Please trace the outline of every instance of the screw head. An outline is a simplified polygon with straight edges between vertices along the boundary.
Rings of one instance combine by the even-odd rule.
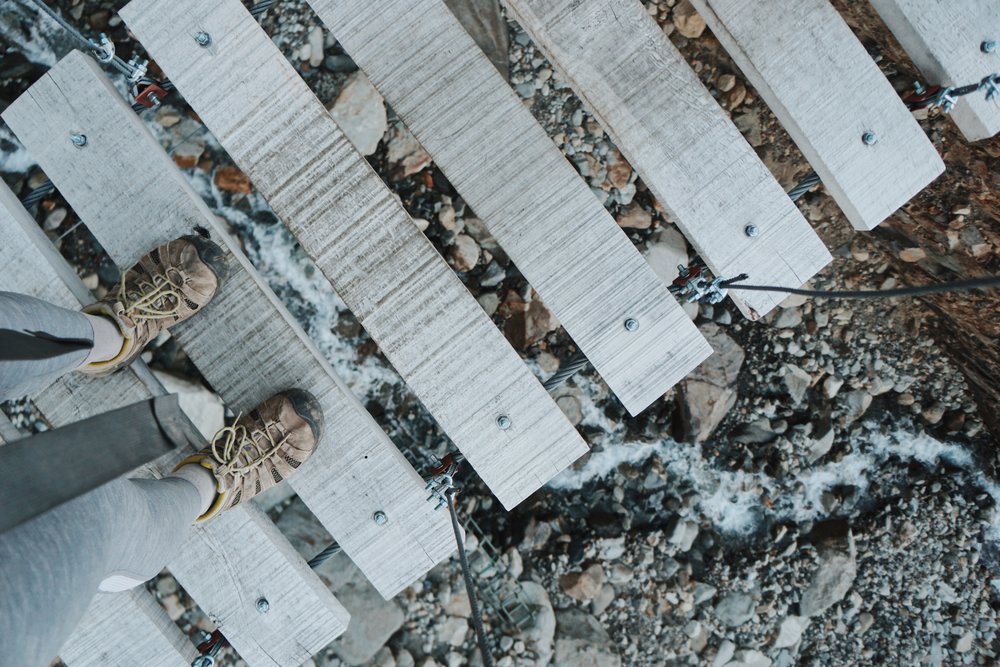
[[[866,131],[862,136],[862,140],[865,145],[870,146],[875,145],[878,141],[878,137],[874,132],[870,131]]]
[[[208,33],[203,31],[199,31],[194,37],[195,41],[202,47],[206,47],[210,45],[212,41],[211,37]]]
[[[498,427],[502,430],[507,430],[511,427],[512,423],[511,419],[506,415],[500,415],[496,421]]]
[[[632,332],[636,331],[639,327],[639,323],[635,318],[629,318],[624,321],[624,327],[627,331]]]
[[[749,224],[744,227],[744,232],[746,236],[751,238],[759,236],[759,229],[755,224]]]
[[[380,510],[373,513],[373,520],[376,524],[380,526],[385,525],[388,521],[386,513]]]
[[[79,148],[86,146],[88,140],[85,134],[75,133],[70,135],[70,139],[75,146]]]
[[[191,663],[191,667],[212,667],[214,664],[214,659],[209,656],[200,656]]]
[[[259,613],[263,614],[267,614],[270,608],[269,601],[265,597],[261,597],[256,601],[255,606]]]
[[[1000,45],[997,40],[991,40],[984,40],[981,45],[981,50],[983,53],[990,54],[995,53]]]

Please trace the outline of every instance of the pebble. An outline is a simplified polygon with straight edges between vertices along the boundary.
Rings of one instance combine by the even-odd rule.
[[[676,28],[678,33],[689,39],[694,39],[700,37],[706,28],[706,24],[704,20],[691,3],[690,0],[682,0],[674,7],[673,14],[673,24]]]
[[[455,237],[454,244],[450,253],[454,268],[460,272],[466,272],[472,270],[476,265],[480,257],[480,250],[479,246],[473,238],[464,234],[460,234]]]

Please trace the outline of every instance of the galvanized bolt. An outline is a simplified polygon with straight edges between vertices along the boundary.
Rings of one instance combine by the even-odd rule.
[[[373,520],[377,525],[381,526],[386,524],[388,520],[386,513],[380,510],[373,513]]]
[[[632,318],[627,318],[624,323],[624,328],[628,331],[632,332],[636,331],[639,327],[639,323],[636,319]]]
[[[510,418],[506,415],[500,415],[496,421],[498,427],[502,430],[507,430],[511,427],[512,423]]]
[[[191,667],[212,667],[216,663],[212,657],[205,655],[207,656],[200,656],[191,663]]]
[[[991,54],[997,51],[998,47],[998,40],[984,40],[981,45],[981,51],[986,54]]]
[[[203,31],[199,31],[194,38],[197,43],[202,47],[206,47],[210,45],[212,41],[211,37],[208,33]]]
[[[256,607],[259,613],[263,614],[267,614],[270,608],[269,601],[264,597],[260,597],[256,602]]]
[[[76,147],[81,148],[86,146],[88,140],[86,136],[79,133],[75,133],[70,136],[72,142]]]
[[[753,238],[759,236],[759,228],[753,224],[749,224],[744,227],[744,232],[747,237]]]
[[[862,136],[862,140],[865,145],[870,146],[875,145],[878,141],[878,137],[874,132],[870,131],[866,131]]]

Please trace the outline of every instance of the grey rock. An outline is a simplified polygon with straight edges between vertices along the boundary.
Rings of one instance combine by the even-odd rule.
[[[845,423],[849,424],[861,418],[870,406],[873,399],[870,393],[865,390],[854,390],[845,395],[844,400],[845,407],[844,418]]]
[[[330,110],[332,116],[356,149],[366,156],[374,153],[387,128],[387,118],[384,100],[362,71],[353,74],[338,96]]]
[[[713,354],[681,382],[678,397],[684,439],[696,442],[702,442],[708,439],[735,403],[737,398],[736,383],[745,357],[743,349],[714,323],[707,323],[698,327],[713,349]]]
[[[475,267],[479,260],[480,256],[480,248],[476,241],[470,236],[463,234],[458,234],[455,239],[450,253],[454,268],[460,272],[466,272]]]
[[[687,242],[679,230],[672,226],[667,226],[654,233],[647,243],[647,247],[642,253],[661,281],[668,285],[678,276],[678,265],[687,266],[689,262]]]
[[[331,71],[341,73],[351,73],[357,71],[358,67],[350,56],[343,54],[330,55],[325,57],[323,63],[323,67]]]
[[[405,617],[404,612],[396,602],[385,600],[350,560],[342,553],[327,562],[337,573],[338,581],[332,587],[333,592],[352,616],[346,632],[329,646],[346,664],[353,666],[362,665],[370,661],[389,639],[403,624]],[[465,619],[452,619],[465,623]]]
[[[772,663],[771,659],[759,651],[750,649],[744,649],[734,652],[733,660],[727,663],[726,667],[771,667]]]
[[[843,599],[853,584],[856,574],[856,552],[853,536],[847,528],[846,532],[824,540],[818,545],[819,561],[817,569],[810,584],[802,594],[799,604],[801,617],[815,617]]]
[[[722,641],[718,648],[716,655],[712,663],[712,667],[723,667],[731,660],[735,653],[736,647],[734,643],[727,639]]]
[[[714,612],[719,621],[728,627],[736,628],[753,618],[755,611],[755,602],[751,595],[741,592],[730,592],[715,605]]]
[[[557,613],[557,623],[554,660],[555,665],[572,665],[576,667],[620,667],[622,663],[613,642],[600,622],[591,615],[574,609]]]
[[[522,581],[521,585],[526,603],[531,607],[534,614],[532,621],[523,631],[523,637],[534,644],[534,649],[537,656],[536,664],[540,666],[548,665],[552,659],[556,629],[556,617],[545,589],[539,584],[533,581]]]
[[[798,404],[803,400],[812,380],[811,376],[804,369],[792,364],[786,364],[783,370],[783,379],[788,392],[794,403]]]
[[[809,623],[809,619],[798,616],[788,616],[780,623],[778,635],[775,639],[773,645],[774,648],[786,648],[794,646],[799,642],[804,631]]]

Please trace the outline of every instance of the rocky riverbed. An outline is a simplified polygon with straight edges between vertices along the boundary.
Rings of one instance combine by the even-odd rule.
[[[920,301],[838,301],[792,297],[761,322],[748,323],[730,303],[686,306],[717,354],[639,417],[630,417],[597,375],[587,369],[555,392],[556,400],[591,445],[593,452],[511,513],[504,512],[467,470],[460,514],[476,523],[468,545],[477,563],[489,554],[503,574],[497,588],[518,598],[532,615],[520,625],[486,604],[487,625],[498,665],[770,667],[781,665],[996,665],[999,597],[997,450],[965,380],[934,335],[937,312]],[[539,377],[546,378],[576,351],[557,321],[417,141],[300,0],[283,0],[263,20],[266,28]],[[440,431],[243,175],[176,94],[143,118],[216,213],[231,225],[253,262],[380,423],[422,471],[448,448]],[[696,255],[614,144],[523,31],[504,19],[476,35],[526,105],[665,281]],[[384,602],[342,556],[319,569],[354,618],[350,631],[313,660],[316,665],[441,666],[479,665],[466,596],[456,561],[444,563],[394,601]],[[648,9],[783,185],[791,188],[809,166],[685,0],[645,1]],[[855,232],[820,186],[798,203],[834,255],[834,262],[811,283],[818,289],[886,288],[911,281],[907,268],[926,269],[927,252],[904,239],[892,244]],[[948,166],[955,179],[935,182],[900,214],[916,217],[930,210],[950,221],[948,241],[991,267],[997,265],[997,219],[969,191],[970,173],[997,191],[996,138]],[[16,0],[0,19],[0,101],[13,99],[72,45],[64,35],[37,20],[27,3]],[[38,220],[94,290],[114,284],[115,271],[65,203],[55,194],[42,203]],[[311,557],[330,540],[297,497],[276,498],[270,513],[304,556]],[[134,46],[107,0],[60,0],[54,3],[87,31],[107,31],[127,58]],[[168,574],[150,584],[171,615],[192,637],[215,628]],[[2,125],[0,174],[22,196],[45,178]],[[182,350],[167,338],[146,356],[162,372],[198,379]],[[836,3],[871,49],[890,37],[855,0]],[[917,116],[939,148],[950,148],[955,132],[937,112]],[[895,84],[914,75],[908,63],[883,58],[881,64]],[[30,406],[18,405],[15,417],[30,428]],[[220,664],[241,664],[226,648]]]

